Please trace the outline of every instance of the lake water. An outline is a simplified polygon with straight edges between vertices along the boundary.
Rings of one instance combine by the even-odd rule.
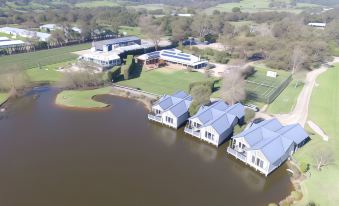
[[[141,103],[112,96],[101,96],[97,99],[113,106],[100,110],[78,110],[61,108],[54,105],[56,90],[49,88],[37,88],[29,95],[11,104],[7,113],[0,113],[0,206],[70,206],[157,205],[214,205],[266,205],[271,202],[276,202],[286,197],[292,188],[285,165],[266,178],[225,153],[227,142],[217,149],[192,137],[184,135],[182,128],[178,131],[147,121],[147,112]]]

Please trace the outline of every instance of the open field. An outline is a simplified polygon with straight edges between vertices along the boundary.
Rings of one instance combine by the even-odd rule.
[[[121,5],[116,1],[112,0],[111,1],[107,0],[102,0],[104,1],[91,1],[79,3],[75,4],[75,7],[84,7],[88,8],[101,7],[113,7]]]
[[[93,98],[95,95],[108,94],[109,94],[111,90],[111,87],[103,87],[105,88],[101,88],[92,90],[66,90],[59,93],[56,98],[55,102],[57,105],[69,107],[90,108],[101,108],[109,106],[105,103],[94,101]]]
[[[296,153],[295,158],[300,162],[313,163],[312,158],[315,152],[323,148],[332,152],[335,159],[335,165],[331,165],[324,168],[319,172],[311,165],[311,176],[301,184],[304,195],[304,199],[297,205],[304,205],[309,202],[312,201],[320,205],[337,205],[339,201],[338,192],[339,194],[339,168],[338,164],[339,158],[339,110],[339,85],[337,82],[339,78],[339,64],[335,67],[330,69],[320,76],[317,81],[319,85],[314,90],[312,96],[310,105],[309,118],[311,120],[321,127],[329,137],[329,141],[327,142],[323,141],[318,135],[312,135],[312,140]]]
[[[298,86],[296,87],[297,82],[294,79],[279,96],[270,104],[268,108],[268,112],[272,114],[284,114],[288,113],[292,111],[295,105],[299,95],[303,88],[303,84],[302,82],[298,83]]]
[[[7,99],[8,98],[8,94],[6,93],[0,93],[0,105],[4,103]]]
[[[269,0],[242,0],[241,2],[237,3],[226,3],[217,5],[217,6],[206,9],[206,12],[209,13],[213,12],[214,10],[218,10],[222,12],[231,12],[234,7],[238,7],[244,12],[254,12],[273,11],[281,11],[298,13],[302,12],[305,8],[317,7],[320,5],[302,3],[298,3],[296,7],[294,8],[283,8],[279,9],[271,8],[269,6]],[[290,1],[285,1],[288,2]]]
[[[162,4],[142,4],[144,5],[139,5],[127,6],[129,7],[137,9],[141,9],[152,10],[163,9],[170,8],[172,7]]]
[[[204,75],[198,72],[188,72],[184,70],[173,70],[166,68],[161,68],[156,70],[148,71],[142,71],[140,77],[135,78],[128,80],[118,82],[119,85],[127,86],[129,87],[138,88],[145,91],[157,94],[170,94],[180,90],[188,91],[190,82],[201,81],[205,79]]]
[[[74,62],[75,61],[66,61],[64,62],[60,62],[60,63],[43,66],[40,68],[36,67],[31,69],[27,69],[26,72],[32,82],[57,82],[62,77],[63,73],[56,70],[60,68],[61,67],[63,67]]]
[[[19,54],[7,56],[0,57],[0,63],[1,67],[0,70],[2,69],[6,69],[6,67],[10,67],[11,65],[16,64],[20,66],[25,69],[29,69],[31,68],[38,67],[39,63],[42,66],[73,60],[77,58],[77,54],[72,54],[72,52],[82,50],[88,49],[90,48],[90,44],[79,44],[81,45],[69,46],[65,47],[46,50],[39,51],[35,52]]]
[[[141,32],[141,31],[140,27],[136,27],[124,26],[120,26],[119,31],[119,32],[127,35],[131,35],[136,36],[140,38],[145,38],[145,37]]]

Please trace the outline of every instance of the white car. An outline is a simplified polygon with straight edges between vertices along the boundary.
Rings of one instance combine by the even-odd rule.
[[[244,107],[250,109],[256,112],[260,111],[259,110],[259,109],[256,105],[252,104],[243,105],[246,106]]]

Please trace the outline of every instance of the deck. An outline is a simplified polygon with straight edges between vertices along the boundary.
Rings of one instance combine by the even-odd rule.
[[[194,131],[194,129],[187,127],[185,127],[184,132],[193,136],[196,137],[200,138],[200,132]]]
[[[238,159],[239,159],[244,162],[247,163],[246,160],[246,156],[238,152],[230,147],[228,147],[227,150],[228,153],[232,155]]]
[[[161,116],[151,115],[153,114],[148,114],[148,119],[156,122],[162,123],[162,119]]]

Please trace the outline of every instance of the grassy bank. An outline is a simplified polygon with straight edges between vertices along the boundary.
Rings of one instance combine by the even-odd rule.
[[[338,82],[339,76],[339,64],[335,68],[330,69],[319,77],[317,81],[318,85],[314,90],[311,99],[309,115],[309,119],[319,125],[326,133],[330,138],[328,142],[323,141],[320,137],[316,135],[312,136],[312,140],[296,153],[295,157],[300,162],[307,162],[311,164],[313,163],[312,157],[314,156],[315,151],[317,151],[321,148],[332,151],[336,164],[325,167],[321,172],[317,171],[312,165],[310,170],[311,176],[301,184],[304,195],[304,199],[297,205],[304,205],[309,202],[312,201],[320,205],[337,205],[339,201],[339,169],[338,165],[339,161],[339,109],[339,86]]]
[[[81,45],[70,46],[40,51],[20,54],[13,55],[0,57],[0,66],[1,64],[0,70],[2,69],[6,69],[6,67],[9,67],[14,64],[17,64],[25,69],[29,69],[31,68],[38,67],[39,63],[42,66],[49,65],[76,59],[78,57],[77,55],[72,53],[73,52],[90,48],[90,44],[79,44]]]
[[[66,90],[59,93],[56,98],[55,103],[60,106],[72,107],[85,108],[101,108],[109,106],[110,105],[93,100],[94,95],[108,94],[112,91],[111,87],[103,87],[105,88],[101,88],[92,90]]]
[[[27,69],[26,72],[32,82],[57,82],[62,76],[63,75],[62,72],[56,71],[61,67],[63,67],[74,62],[75,61],[64,61],[66,62],[62,62],[54,64],[43,66],[41,66],[41,68],[36,67],[31,69]]]
[[[299,84],[296,88],[296,82],[295,80],[290,83],[282,93],[270,104],[268,108],[268,112],[272,114],[285,114],[291,112],[296,104],[299,95],[303,88],[303,83],[299,83]]]
[[[8,98],[8,94],[6,93],[0,93],[0,105],[4,103],[7,99]]]

